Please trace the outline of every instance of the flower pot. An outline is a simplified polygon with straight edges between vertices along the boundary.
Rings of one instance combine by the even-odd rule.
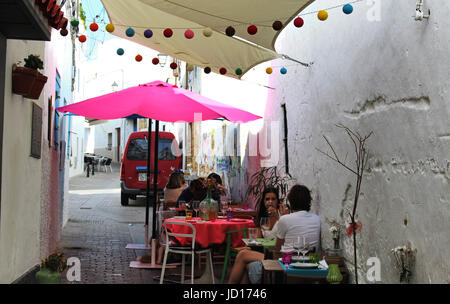
[[[43,75],[39,73],[38,73],[28,94],[25,94],[24,97],[31,99],[39,99],[41,93],[45,84],[47,81],[48,77]]]
[[[57,272],[58,271],[53,271],[47,268],[42,268],[41,270],[36,273],[35,277],[38,283],[41,284],[60,284],[61,282],[61,273]]]
[[[34,84],[35,79],[36,79],[39,72],[33,69],[22,67],[18,67],[15,65],[13,65],[12,78],[12,87],[13,93],[21,95],[28,95],[31,90]]]

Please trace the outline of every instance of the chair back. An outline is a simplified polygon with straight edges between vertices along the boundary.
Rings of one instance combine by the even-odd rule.
[[[106,164],[107,166],[111,164],[112,160],[111,158],[107,158],[105,162],[105,166]]]
[[[170,244],[169,236],[170,237],[180,237],[191,238],[192,244],[192,248],[194,251],[195,245],[196,231],[195,227],[191,224],[186,222],[174,221],[167,221],[164,223],[166,234],[166,244]],[[170,232],[167,228],[168,225],[172,225],[187,226],[191,228],[192,229],[192,233],[191,234],[187,233],[182,233]]]

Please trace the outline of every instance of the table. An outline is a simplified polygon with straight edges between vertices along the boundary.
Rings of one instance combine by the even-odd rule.
[[[263,283],[273,283],[276,273],[284,273],[284,283],[326,283],[326,277],[328,274],[328,269],[321,269],[317,268],[313,269],[303,269],[299,268],[287,267],[279,260],[263,260]]]
[[[253,243],[249,241],[251,240],[247,238],[245,238],[241,240],[246,244],[246,246],[251,248],[253,250],[258,251],[264,253],[266,253],[266,251],[270,251],[274,250],[276,242],[276,238],[271,239],[259,238],[256,239],[257,243]]]
[[[224,219],[218,219],[214,221],[200,222],[195,222],[201,219],[193,217],[193,221],[187,221],[195,227],[196,231],[196,243],[204,248],[208,247],[214,244],[222,244],[226,242],[226,236],[225,232],[228,231],[245,228],[254,228],[255,224],[252,220],[242,219],[239,221],[228,221]],[[206,263],[206,268],[204,274],[200,278],[195,280],[195,284],[207,284],[212,282],[211,274],[210,263]],[[190,227],[182,225],[176,225],[168,224],[166,228],[172,232],[181,233],[186,233],[188,234],[192,232]],[[242,242],[243,232],[233,233],[231,239],[232,247],[238,247],[244,245],[243,240]],[[184,238],[177,238],[176,238],[181,245],[185,246],[189,245],[189,241]],[[172,219],[167,219],[163,222],[164,227],[167,221],[175,221],[186,222],[186,219],[178,219],[170,218]]]
[[[225,232],[245,228],[254,228],[255,224],[252,220],[244,219],[232,219],[230,222],[225,219],[218,219],[214,221],[200,222],[200,218],[193,218],[193,221],[189,222],[196,228],[196,243],[203,248],[209,247],[214,244],[222,244],[226,242],[226,236]],[[244,245],[242,232],[238,233],[234,233],[231,238],[231,247],[239,247]],[[172,232],[181,233],[190,233],[191,229],[187,226],[177,226],[168,224],[167,228]],[[176,238],[180,243],[181,245],[185,246],[189,245],[189,241],[184,238],[180,238]],[[166,219],[163,224],[164,225],[167,220],[174,221],[186,222],[186,219],[175,219]]]

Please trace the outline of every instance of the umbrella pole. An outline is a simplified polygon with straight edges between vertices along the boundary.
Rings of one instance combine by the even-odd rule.
[[[147,248],[149,244],[149,216],[150,184],[150,174],[151,152],[151,132],[152,120],[148,118],[148,134],[147,143],[148,145],[147,150],[148,148],[147,155],[147,169],[146,178],[147,182],[146,191],[146,206],[145,225],[145,247]]]

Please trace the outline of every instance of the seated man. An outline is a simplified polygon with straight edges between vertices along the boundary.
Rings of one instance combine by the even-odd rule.
[[[309,212],[311,204],[311,198],[309,189],[302,185],[296,185],[291,188],[287,198],[291,207],[292,213],[281,216],[277,223],[277,227],[275,251],[280,251],[281,247],[284,243],[291,243],[299,237],[302,238],[305,236],[309,243],[311,248],[318,248],[320,236],[320,217]],[[249,282],[249,276],[253,278],[251,282],[255,283],[259,280],[255,277],[261,278],[262,268],[261,261],[256,266],[254,262],[264,260],[264,254],[248,250],[242,250],[236,258],[235,264],[230,275],[229,284],[234,284],[241,283],[245,284]],[[251,272],[259,273],[254,277],[253,273],[248,274],[249,265],[252,265]]]

